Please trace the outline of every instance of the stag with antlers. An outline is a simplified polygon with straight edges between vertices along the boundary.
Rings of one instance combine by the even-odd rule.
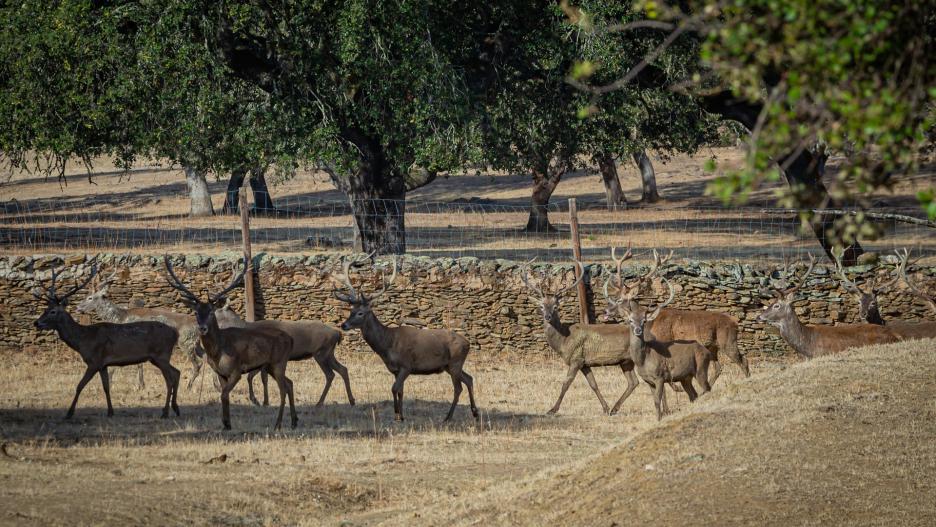
[[[188,384],[190,390],[194,382],[200,374],[203,361],[200,357],[203,353],[198,346],[197,331],[194,317],[190,315],[185,315],[166,309],[138,307],[123,308],[111,300],[109,294],[110,287],[115,281],[118,275],[116,271],[104,279],[91,282],[92,290],[87,297],[77,304],[76,309],[79,313],[94,313],[103,321],[115,323],[121,323],[141,321],[155,321],[164,323],[176,329],[179,334],[179,339],[176,348],[180,350],[185,354],[192,366],[193,374]],[[145,388],[142,363],[138,370],[138,388]]]
[[[346,293],[336,288],[334,297],[352,306],[347,320],[341,326],[342,330],[360,329],[364,339],[395,377],[391,391],[393,396],[395,420],[403,421],[403,402],[404,384],[408,376],[435,374],[446,372],[451,376],[454,392],[452,404],[444,420],[450,420],[458,403],[463,384],[467,387],[472,415],[477,418],[479,414],[475,402],[472,377],[464,371],[463,366],[470,349],[466,338],[448,329],[427,329],[408,326],[390,327],[384,325],[373,312],[375,301],[381,297],[396,280],[398,269],[398,260],[394,257],[392,274],[389,280],[381,276],[382,290],[366,296],[352,285],[349,272],[352,266],[358,266],[366,260],[373,260],[373,253],[362,259],[346,258],[343,262],[343,271],[337,278],[337,283],[347,289]]]
[[[789,287],[782,285],[773,285],[772,289],[761,294],[774,296],[776,300],[766,305],[758,320],[777,327],[783,339],[798,353],[808,358],[841,352],[854,347],[895,342],[900,338],[885,326],[869,324],[861,324],[830,326],[816,325],[804,325],[796,315],[793,305],[798,299],[798,292],[806,285],[807,279],[815,265],[815,258],[810,254],[807,268],[796,285]],[[788,271],[784,269],[783,275],[790,275]]]
[[[620,286],[625,293],[617,299],[611,298],[607,293],[607,287],[603,288],[608,305],[608,312],[625,321],[630,331],[629,350],[638,375],[654,390],[654,399],[658,420],[667,412],[664,400],[664,384],[679,382],[691,402],[699,396],[692,384],[693,378],[699,385],[703,394],[710,390],[708,378],[708,367],[714,356],[705,346],[693,340],[663,340],[656,337],[651,328],[663,309],[673,301],[675,292],[668,279],[662,278],[669,291],[669,297],[664,303],[651,307],[643,307],[635,300],[641,285],[649,276],[658,270],[654,267],[643,277],[638,277],[635,285],[627,288],[621,281]]]
[[[56,295],[56,281],[59,273],[53,270],[50,287],[41,295],[33,291],[35,297],[46,304],[45,310],[35,322],[35,327],[40,330],[55,330],[62,341],[79,353],[86,365],[86,371],[77,386],[74,398],[65,417],[72,418],[80,395],[86,385],[97,373],[100,377],[106,400],[108,418],[114,414],[110,393],[108,367],[134,365],[149,362],[161,370],[166,384],[166,399],[162,414],[163,419],[168,417],[170,405],[178,417],[180,411],[176,400],[180,376],[180,372],[170,364],[171,353],[178,339],[178,331],[162,322],[143,321],[120,324],[107,322],[88,325],[78,324],[65,309],[69,298],[88,284],[96,274],[96,267],[92,267],[89,277],[61,296]]]
[[[906,273],[906,268],[908,264],[909,252],[906,248],[903,252],[895,251],[898,259],[898,264],[894,273],[894,277],[888,280],[874,278],[865,282],[867,287],[863,288],[849,279],[841,261],[841,252],[832,251],[840,283],[858,302],[859,308],[859,317],[870,324],[885,326],[903,340],[910,340],[936,337],[936,322],[913,322],[898,320],[885,321],[881,315],[878,305],[878,296],[892,289],[895,284],[902,279],[913,294],[928,301],[936,314],[936,301],[932,296],[928,296],[910,280]]]
[[[205,351],[208,363],[216,373],[221,383],[222,422],[225,429],[231,429],[230,414],[230,394],[243,373],[264,369],[276,380],[280,395],[279,411],[274,428],[281,428],[286,396],[289,400],[292,428],[296,427],[298,423],[294,402],[293,382],[285,376],[287,363],[292,352],[293,340],[287,333],[273,328],[220,328],[214,312],[226,303],[226,295],[240,283],[247,269],[247,262],[227,287],[215,294],[206,293],[203,300],[189,290],[176,275],[168,255],[164,259],[169,284],[181,294],[184,303],[194,311],[201,346]]]
[[[579,276],[571,285],[549,292],[546,275],[542,276],[539,282],[530,280],[529,269],[535,258],[521,268],[521,278],[531,297],[538,305],[543,318],[544,335],[548,344],[562,359],[568,369],[557,401],[547,413],[556,414],[568,389],[580,371],[598,398],[605,414],[614,415],[638,384],[633,364],[628,351],[628,329],[622,326],[607,324],[565,324],[560,321],[559,307],[563,295],[577,286],[584,276],[584,268],[579,261],[574,262],[579,269]],[[591,367],[619,366],[627,379],[627,388],[610,410],[599,389]]]

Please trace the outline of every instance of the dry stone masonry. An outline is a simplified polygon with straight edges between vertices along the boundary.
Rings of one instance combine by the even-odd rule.
[[[431,327],[449,327],[468,337],[476,353],[502,358],[550,354],[541,332],[541,318],[521,282],[519,262],[471,258],[436,258],[403,256],[399,278],[376,309],[382,320]],[[0,256],[0,352],[33,346],[46,347],[56,341],[54,335],[35,331],[32,324],[42,309],[29,293],[37,278],[48,281],[53,267],[67,266],[61,278],[70,283],[75,273],[86,277],[93,257],[104,273],[119,269],[121,277],[109,289],[116,303],[171,307],[184,313],[185,308],[165,280],[161,255],[71,255]],[[762,306],[759,291],[774,268],[689,262],[667,267],[666,273],[678,291],[672,307],[711,310],[730,314],[740,322],[741,333],[739,345],[745,354],[792,354],[776,332],[755,321]],[[260,255],[254,260],[259,278],[257,318],[282,319],[318,319],[336,326],[347,316],[347,306],[332,297],[333,285],[326,271],[338,266],[338,256],[283,257]],[[855,323],[858,308],[831,276],[829,267],[818,265],[804,291],[808,298],[795,309],[804,322],[818,324]],[[176,271],[197,292],[218,288],[232,277],[232,268],[240,261],[237,255],[230,253],[213,256],[181,255],[174,260]],[[925,306],[901,290],[885,295],[880,302],[885,319],[930,319]],[[596,264],[589,267],[590,296],[597,289],[597,311],[605,311],[600,291],[609,268]],[[534,270],[572,278],[571,264],[541,264],[534,266]],[[344,350],[368,351],[356,330],[345,335]],[[579,315],[573,297],[562,306],[563,320],[572,321]],[[366,292],[378,288],[379,273],[365,272],[359,279],[371,280],[363,286]],[[232,293],[231,306],[243,313],[242,289]],[[867,266],[856,269],[860,281],[876,270]],[[639,266],[624,267],[631,276],[644,269]],[[936,278],[936,267],[924,270],[930,278]],[[83,323],[92,320],[82,315]]]

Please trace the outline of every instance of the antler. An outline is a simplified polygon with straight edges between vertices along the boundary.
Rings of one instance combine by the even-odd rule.
[[[229,285],[220,292],[209,296],[209,300],[212,304],[216,304],[226,297],[226,294],[238,286],[243,279],[247,271],[249,262],[245,256],[243,261],[244,265],[242,270],[232,280]]]
[[[556,291],[554,295],[558,297],[564,294],[568,291],[575,287],[583,280],[585,275],[584,266],[582,262],[578,260],[573,260],[575,266],[577,266],[579,271],[577,279],[571,284],[567,286]]]
[[[97,273],[97,265],[93,264],[89,276],[82,282],[70,290],[63,296],[57,299],[58,302],[63,302],[83,288],[94,278]],[[55,276],[53,273],[53,287],[54,283]]]
[[[169,256],[165,253],[164,258],[164,264],[167,270],[168,275],[167,277],[167,281],[172,287],[180,292],[184,298],[192,302],[198,303],[199,301],[198,297],[187,288],[184,285],[174,272]]]
[[[633,255],[632,250],[632,243],[629,242],[625,253],[620,259],[616,258],[616,247],[611,247],[611,258],[615,266],[617,281],[616,286],[619,297],[624,297],[628,288],[625,287],[623,280],[623,274],[622,269],[624,262],[631,259]],[[608,293],[608,286],[612,278],[610,274],[604,285],[603,290],[605,297],[610,300],[610,296]]]
[[[537,297],[537,300],[541,302],[546,296],[541,286],[530,285],[529,276],[529,269],[530,267],[536,259],[535,257],[525,264],[521,265],[521,279],[530,292]]]
[[[661,259],[656,249],[654,247],[653,251],[654,263],[651,267],[647,274],[644,275],[643,280],[648,280],[657,275],[660,270],[674,255],[674,251],[672,249],[670,253],[666,256]]]
[[[387,282],[385,273],[381,273],[382,289],[379,291],[369,296],[369,301],[375,300],[384,294],[394,282],[397,276],[399,259],[398,256],[393,256],[392,261],[392,274],[390,280]]]
[[[342,274],[337,275],[339,282],[339,286],[347,287],[349,294],[342,293],[337,289],[333,291],[333,295],[338,299],[347,303],[354,303],[360,301],[362,296],[353,286],[350,279],[350,268],[358,265],[365,260],[372,259],[377,251],[373,251],[362,259],[354,258],[346,258],[342,257],[342,265],[343,269]]]
[[[912,282],[907,274],[906,269],[910,251],[905,248],[902,255],[898,249],[895,252],[900,260],[898,267],[898,274],[903,280],[914,295],[928,303],[933,312],[936,313],[936,296],[933,296],[924,291],[917,285]]]
[[[657,305],[646,319],[648,321],[652,321],[656,319],[659,315],[663,308],[670,304],[674,299],[675,295],[675,291],[668,279],[664,277],[661,277],[662,280],[666,285],[669,291],[669,297],[663,304]]]
[[[847,278],[841,260],[841,258],[844,253],[844,249],[839,250],[833,249],[832,254],[840,280],[845,288],[846,290],[860,295],[864,293],[859,287],[859,286]]]

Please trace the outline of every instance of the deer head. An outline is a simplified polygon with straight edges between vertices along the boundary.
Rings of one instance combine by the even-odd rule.
[[[92,313],[104,307],[110,303],[109,295],[109,287],[114,281],[118,275],[119,271],[114,271],[111,275],[101,280],[99,276],[91,283],[91,293],[76,305],[76,310],[81,313]]]
[[[668,297],[666,301],[660,304],[644,307],[631,298],[615,304],[618,316],[622,319],[630,326],[633,333],[639,340],[644,340],[645,330],[646,323],[652,323],[659,315],[663,308],[664,308],[672,302],[675,296],[675,291],[668,279],[662,276],[661,281],[665,284],[668,290]],[[634,287],[635,290],[639,285]]]
[[[191,292],[174,273],[173,267],[168,255],[164,255],[164,263],[168,274],[167,279],[168,283],[181,294],[183,302],[194,311],[197,327],[201,335],[206,335],[212,325],[217,325],[215,310],[222,308],[226,303],[227,299],[226,294],[239,285],[246,272],[248,261],[244,258],[244,267],[220,293],[212,294],[206,290],[203,294],[203,300]]]
[[[805,284],[808,277],[815,265],[815,259],[810,253],[808,266],[797,284],[791,287],[782,288],[774,286],[766,293],[775,297],[774,301],[766,305],[764,309],[758,317],[758,320],[778,327],[782,329],[785,324],[796,317],[792,304],[797,300],[797,293]],[[790,274],[785,268],[782,274],[786,275]]]
[[[34,322],[34,326],[40,330],[46,330],[58,328],[70,318],[66,310],[68,299],[78,291],[87,285],[97,273],[97,266],[93,265],[89,276],[62,296],[58,296],[56,292],[56,282],[59,275],[59,271],[53,270],[51,278],[51,285],[47,288],[43,288],[42,294],[32,291],[33,296],[37,299],[45,303],[46,307],[41,316]]]
[[[521,278],[528,290],[530,295],[539,305],[544,322],[550,322],[554,320],[558,320],[560,303],[563,296],[578,285],[584,277],[584,267],[581,261],[573,260],[578,269],[578,278],[571,284],[565,287],[560,288],[551,292],[548,287],[546,273],[542,273],[539,281],[534,280],[531,284],[530,275],[530,267],[535,260],[535,257],[521,267]]]
[[[632,258],[631,246],[629,244],[627,251],[619,260],[615,255],[615,248],[612,248],[611,258],[616,267],[616,275],[615,291],[612,295],[609,291],[612,279],[610,274],[604,285],[603,293],[608,303],[605,314],[602,318],[606,322],[617,318],[619,313],[619,306],[626,304],[632,308],[641,291],[651,284],[655,277],[660,276],[663,266],[672,259],[675,252],[671,251],[665,256],[661,256],[655,248],[652,251],[654,261],[646,273],[640,276],[629,286],[624,283],[622,269],[624,262]]]
[[[333,293],[336,299],[351,305],[351,311],[348,318],[341,326],[341,330],[349,330],[362,327],[370,314],[372,314],[372,307],[377,299],[386,293],[397,277],[398,267],[398,258],[394,256],[392,264],[392,275],[388,281],[382,272],[381,277],[382,289],[370,295],[365,295],[353,286],[350,279],[350,267],[359,267],[366,261],[371,261],[372,268],[375,251],[362,258],[342,258],[343,271],[337,277],[339,287],[347,288],[347,292],[343,292],[339,289],[335,289]]]
[[[900,278],[899,273],[888,281],[886,277],[879,279],[875,277],[867,281],[864,288],[848,279],[841,261],[843,250],[833,250],[832,252],[840,282],[859,304],[859,316],[861,320],[877,324],[883,324],[884,322],[879,311],[877,296],[891,289]]]

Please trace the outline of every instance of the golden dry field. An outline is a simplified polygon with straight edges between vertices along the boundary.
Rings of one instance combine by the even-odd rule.
[[[180,391],[181,418],[159,419],[163,388],[156,369],[148,366],[145,390],[136,390],[135,367],[119,370],[112,383],[116,416],[107,419],[99,381],[88,384],[72,421],[61,420],[83,367],[76,354],[63,348],[0,353],[4,375],[0,399],[0,524],[35,525],[115,524],[206,525],[612,525],[655,523],[662,525],[934,525],[936,515],[936,340],[869,348],[806,362],[752,362],[753,375],[746,379],[730,364],[711,392],[691,406],[682,393],[668,395],[673,414],[657,423],[648,387],[640,386],[615,417],[605,416],[583,379],[576,379],[557,418],[543,415],[555,399],[565,368],[559,361],[480,363],[469,358],[465,368],[475,377],[482,422],[472,420],[464,399],[451,424],[440,423],[451,397],[451,383],[446,376],[411,377],[405,388],[407,422],[393,423],[389,389],[393,379],[374,354],[337,351],[349,369],[357,406],[349,407],[340,379],[336,379],[324,407],[314,408],[324,378],[313,362],[291,363],[288,373],[295,383],[301,421],[297,430],[271,431],[275,409],[250,406],[243,381],[232,398],[233,432],[221,432],[219,399],[209,379],[195,384],[194,392]],[[616,398],[625,385],[619,371],[605,367],[595,371],[606,398]],[[183,386],[190,372],[183,366]]]

